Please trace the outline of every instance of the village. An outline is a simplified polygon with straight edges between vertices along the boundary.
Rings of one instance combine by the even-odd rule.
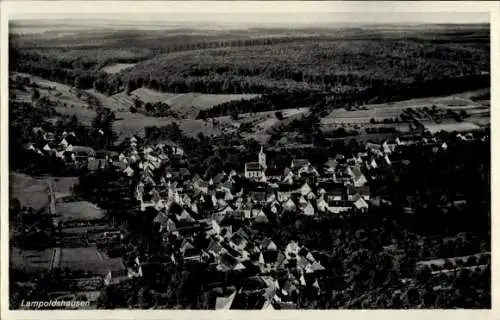
[[[255,156],[255,161],[244,163],[239,171],[222,172],[205,180],[183,167],[187,156],[181,146],[171,143],[146,144],[142,138],[131,136],[120,151],[95,152],[92,148],[72,145],[74,133],[64,132],[58,135],[41,130],[39,143],[26,143],[26,149],[35,155],[59,157],[67,166],[86,166],[89,172],[111,172],[121,186],[116,188],[124,205],[132,209],[136,215],[154,215],[153,224],[161,237],[163,249],[160,261],[154,262],[146,256],[110,257],[105,252],[119,246],[128,232],[101,218],[59,220],[55,211],[65,210],[65,199],[58,199],[51,191],[49,212],[56,227],[54,249],[49,249],[48,270],[67,270],[60,274],[60,289],[45,294],[58,299],[90,301],[95,307],[103,288],[146,276],[151,265],[160,264],[187,266],[202,265],[214,272],[216,279],[210,285],[217,293],[211,309],[297,309],[301,294],[318,295],[323,287],[325,268],[318,257],[318,251],[294,240],[279,246],[267,228],[282,217],[305,217],[316,220],[331,216],[358,215],[366,214],[371,206],[379,206],[385,199],[371,192],[370,181],[376,180],[381,169],[404,165],[409,161],[400,157],[400,150],[412,145],[422,145],[436,153],[447,151],[446,139],[435,136],[400,137],[381,143],[366,142],[364,151],[354,155],[332,154],[323,166],[314,167],[309,160],[294,158],[288,166],[280,167],[267,158],[264,145]],[[474,132],[453,137],[455,141],[466,143],[475,139]]]

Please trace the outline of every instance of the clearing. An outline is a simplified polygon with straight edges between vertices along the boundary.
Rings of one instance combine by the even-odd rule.
[[[372,118],[377,121],[381,121],[387,118],[398,118],[405,108],[421,109],[425,107],[430,108],[434,105],[439,108],[470,111],[480,109],[485,110],[484,106],[479,103],[470,100],[470,97],[485,91],[483,90],[475,90],[449,96],[441,97],[431,97],[414,99],[378,104],[373,104],[364,106],[365,110],[354,110],[350,111],[343,109],[335,109],[326,117],[321,120],[322,124],[328,125],[335,124],[356,124],[369,123]]]
[[[19,173],[9,173],[10,197],[11,199],[16,198],[21,202],[21,206],[31,207],[36,210],[42,209],[48,206],[48,180],[45,178],[35,178],[25,174]]]
[[[14,268],[23,270],[29,273],[39,273],[43,271],[47,271],[51,269],[52,262],[54,255],[54,249],[36,250],[22,250],[16,247],[12,247],[9,251],[10,255],[10,266]]]
[[[208,109],[216,105],[236,100],[251,99],[261,95],[255,94],[207,94],[194,92],[184,93],[169,93],[160,92],[145,88],[140,88],[133,91],[129,95],[124,92],[116,94],[111,97],[114,101],[115,105],[118,109],[123,109],[128,111],[130,107],[134,106],[134,97],[145,103],[153,103],[162,102],[170,106],[172,110],[182,118],[196,118],[200,110]]]
[[[130,68],[136,65],[136,63],[115,63],[117,64],[112,64],[104,67],[100,70],[102,71],[111,74],[119,73],[120,72],[125,69]]]
[[[68,268],[71,270],[83,270],[95,275],[104,275],[109,271],[121,270],[124,269],[122,258],[109,258],[105,253],[100,251],[95,247],[80,247],[78,248],[56,248],[61,252],[57,263],[52,267],[61,269]]]
[[[103,210],[94,204],[90,202],[86,201],[77,201],[69,202],[57,201],[56,208],[56,212],[58,216],[58,220],[63,222],[77,220],[82,220],[86,221],[91,220],[97,220],[102,219],[105,215]]]
[[[470,131],[476,130],[481,128],[479,126],[473,123],[467,122],[463,122],[441,123],[436,123],[432,122],[428,121],[430,122],[421,122],[424,126],[430,133],[434,134],[440,131],[445,131],[450,132],[455,131],[459,132]]]

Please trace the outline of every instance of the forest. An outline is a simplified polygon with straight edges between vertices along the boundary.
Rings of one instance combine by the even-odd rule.
[[[488,86],[489,75],[482,73],[489,70],[489,32],[473,30],[469,36],[461,36],[452,30],[411,31],[407,36],[400,36],[382,31],[372,32],[346,29],[342,30],[303,30],[304,36],[292,36],[286,32],[280,35],[273,31],[258,31],[266,35],[257,39],[257,31],[251,31],[247,34],[235,31],[233,36],[213,36],[180,35],[162,36],[155,32],[120,32],[98,36],[82,35],[82,41],[88,38],[102,46],[102,53],[98,53],[92,48],[67,38],[30,41],[13,35],[10,44],[10,70],[29,73],[84,89],[94,88],[98,91],[110,95],[126,90],[130,91],[143,86],[155,90],[174,93],[197,92],[218,94],[235,93],[285,94],[293,92],[329,94],[334,97],[340,96],[339,103],[355,98],[356,102],[365,103],[420,96],[431,89],[429,95],[460,91],[469,85]],[[100,70],[103,66],[115,62],[140,62],[129,70],[116,74],[107,74]]]

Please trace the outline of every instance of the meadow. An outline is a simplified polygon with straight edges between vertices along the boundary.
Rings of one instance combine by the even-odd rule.
[[[48,183],[47,179],[37,179],[24,174],[11,172],[13,173],[9,173],[10,196],[12,199],[17,198],[20,202],[21,206],[30,207],[36,210],[43,209],[48,206]]]

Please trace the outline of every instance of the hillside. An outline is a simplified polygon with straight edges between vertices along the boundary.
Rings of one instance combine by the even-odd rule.
[[[431,41],[426,32],[423,39],[408,36],[404,33],[383,37],[343,39],[331,38],[315,39],[293,43],[197,50],[172,53],[156,57],[138,64],[134,67],[121,73],[123,82],[145,80],[145,85],[164,91],[184,92],[193,91],[201,91],[209,93],[271,93],[277,90],[302,90],[325,91],[339,94],[354,93],[376,86],[390,86],[396,84],[411,84],[417,82],[479,74],[484,70],[489,70],[489,43],[478,43],[476,37],[471,39],[456,37],[445,43],[441,40]],[[439,39],[447,33],[433,35],[435,39]]]

